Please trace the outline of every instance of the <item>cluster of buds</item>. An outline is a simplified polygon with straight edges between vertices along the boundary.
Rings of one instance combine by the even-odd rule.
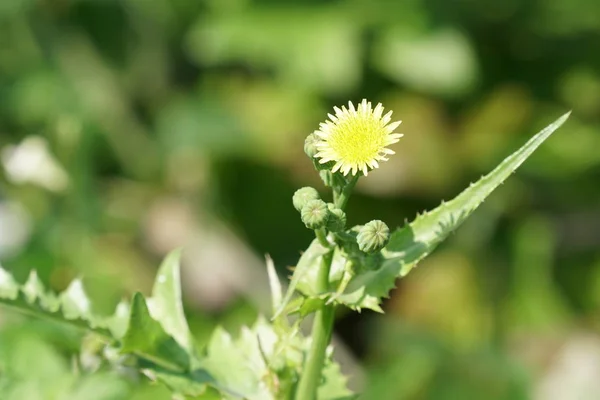
[[[293,196],[293,204],[296,210],[300,213],[302,221],[308,229],[315,230],[324,229],[329,232],[334,233],[343,232],[346,227],[346,215],[344,211],[336,206],[332,203],[327,203],[321,199],[317,190],[311,187],[303,187],[295,192]],[[388,244],[390,234],[388,226],[382,221],[378,220],[373,220],[360,227],[356,236],[356,241],[360,250],[366,253],[372,253],[380,250]],[[349,236],[339,236],[345,238]]]
[[[325,228],[328,232],[339,232],[345,229],[346,221],[346,216],[345,212],[331,203],[325,203],[320,197],[316,189],[309,187],[303,187],[295,192],[293,198],[293,204],[297,211],[299,211],[303,222],[307,228],[314,230]]]

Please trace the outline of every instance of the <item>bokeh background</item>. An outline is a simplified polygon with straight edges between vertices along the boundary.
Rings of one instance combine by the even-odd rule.
[[[118,301],[137,290],[148,292],[161,257],[176,246],[186,246],[183,263],[185,306],[200,345],[218,323],[233,332],[269,308],[263,255],[271,254],[283,278],[311,239],[290,203],[294,190],[309,184],[324,189],[301,148],[304,139],[334,106],[367,98],[395,111],[405,137],[393,147],[397,155],[359,184],[347,210],[351,225],[379,217],[394,227],[453,196],[525,142],[527,138],[570,109],[574,115],[449,240],[403,281],[384,304],[386,315],[340,313],[336,325],[336,348],[354,387],[368,399],[598,399],[600,388],[600,4],[595,0],[498,1],[456,0],[355,1],[195,0],[1,0],[0,9],[0,263],[22,282],[34,267],[48,287],[61,291],[73,277],[82,277],[98,313],[109,313]],[[0,309],[0,398],[76,400],[169,399],[166,389],[110,371],[88,375],[85,367],[98,362],[93,353],[78,355],[81,333],[43,321],[33,320]]]

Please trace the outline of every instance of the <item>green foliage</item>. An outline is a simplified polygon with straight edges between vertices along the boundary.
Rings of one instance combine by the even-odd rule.
[[[244,328],[236,339],[220,327],[215,329],[206,348],[201,354],[197,354],[183,311],[179,273],[180,250],[168,254],[158,272],[151,297],[146,299],[140,292],[134,294],[128,315],[122,311],[128,307],[123,303],[119,305],[115,314],[109,317],[101,317],[94,314],[90,303],[79,280],[74,281],[66,291],[57,296],[45,290],[34,271],[24,285],[19,285],[8,272],[0,269],[0,301],[20,311],[52,319],[91,331],[101,336],[106,346],[131,357],[134,365],[153,380],[161,381],[175,392],[189,397],[208,398],[216,394],[221,398],[259,400],[291,398],[295,384],[302,371],[303,362],[310,342],[294,329],[281,324],[274,327],[261,318],[250,328]],[[332,361],[330,351],[319,390],[319,399],[331,400],[347,398],[351,394],[346,388],[346,380],[341,374],[338,366]],[[90,386],[103,377],[91,378]],[[125,320],[126,330],[121,329]]]
[[[24,285],[19,285],[8,272],[0,267],[0,302],[6,305],[36,316],[68,323],[77,327],[91,330],[103,336],[110,336],[109,323],[110,319],[103,319],[91,314],[89,301],[82,288],[81,281],[77,280],[73,281],[66,291],[57,296],[45,290],[35,271],[31,272],[27,281]]]

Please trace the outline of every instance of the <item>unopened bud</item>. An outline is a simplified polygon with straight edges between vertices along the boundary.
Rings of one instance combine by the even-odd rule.
[[[318,150],[316,146],[317,138],[315,134],[311,134],[306,137],[304,144],[304,151],[308,157],[312,159],[317,154]]]
[[[390,235],[388,226],[382,221],[378,220],[374,220],[369,222],[361,228],[357,236],[357,242],[361,251],[368,253],[376,252],[386,246],[389,240]]]
[[[319,199],[310,201],[301,209],[301,218],[307,228],[315,230],[325,227],[327,223],[329,216],[329,211],[325,202]]]
[[[314,200],[321,199],[318,193],[315,188],[309,187],[304,187],[299,189],[294,193],[293,198],[293,204],[295,209],[300,212],[303,208],[309,201]]]

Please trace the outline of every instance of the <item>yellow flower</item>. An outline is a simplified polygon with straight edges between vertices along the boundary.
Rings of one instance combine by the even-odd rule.
[[[395,152],[385,147],[397,142],[404,135],[393,132],[399,125],[401,121],[390,123],[392,111],[383,115],[384,107],[379,103],[373,110],[370,102],[363,100],[356,109],[350,101],[347,109],[343,105],[342,108],[334,107],[335,115],[328,114],[329,119],[320,125],[320,129],[314,132],[317,139],[315,143],[317,150],[316,156],[321,164],[335,162],[331,172],[341,171],[345,176],[351,171],[354,176],[360,171],[367,175],[369,169],[379,168],[378,161],[387,161],[387,156]]]

